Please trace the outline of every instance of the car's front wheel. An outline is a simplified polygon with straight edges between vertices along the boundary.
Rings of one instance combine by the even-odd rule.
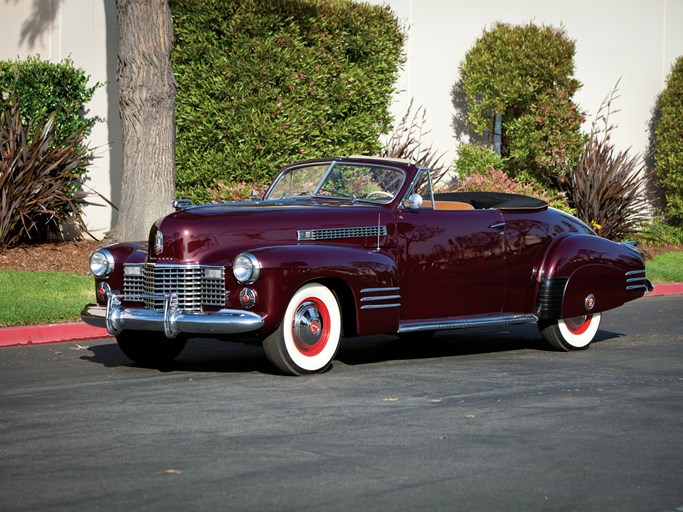
[[[587,349],[593,340],[598,330],[601,318],[601,313],[595,313],[587,315],[564,319],[540,321],[538,325],[543,338],[554,347],[560,350],[567,351]]]
[[[263,341],[263,345],[268,358],[283,374],[300,375],[323,372],[330,365],[338,350],[341,336],[341,316],[339,304],[334,294],[329,288],[317,283],[302,286],[293,296],[289,303],[281,324],[276,331]]]
[[[185,346],[187,342],[187,338],[181,337],[171,339],[165,337],[163,333],[146,331],[137,331],[125,330],[116,336],[118,345],[126,356],[135,362],[147,366],[157,367],[171,362],[178,356]]]

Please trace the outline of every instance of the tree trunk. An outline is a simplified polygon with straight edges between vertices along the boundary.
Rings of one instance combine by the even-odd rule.
[[[113,241],[128,241],[147,240],[150,227],[155,220],[171,211],[171,202],[175,194],[175,82],[171,65],[172,35],[172,20],[167,0],[117,0],[118,38],[118,78],[122,135],[123,160],[121,197],[118,221],[110,236]]]

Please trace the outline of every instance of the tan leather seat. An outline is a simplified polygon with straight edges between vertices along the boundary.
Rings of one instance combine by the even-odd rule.
[[[440,210],[472,210],[475,208],[471,204],[462,202],[452,201],[435,201],[435,209]]]

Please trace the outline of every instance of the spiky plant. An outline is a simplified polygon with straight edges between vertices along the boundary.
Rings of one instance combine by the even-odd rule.
[[[443,159],[445,153],[440,153],[430,144],[424,143],[424,137],[431,132],[425,129],[426,119],[426,110],[422,106],[413,112],[413,100],[411,100],[408,109],[392,133],[381,151],[380,156],[390,158],[397,158],[411,160],[420,168],[429,168],[434,186],[444,181],[449,170]]]
[[[645,185],[648,176],[645,172],[644,162],[640,154],[630,155],[629,150],[617,151],[611,140],[611,135],[616,126],[610,122],[610,116],[618,111],[613,109],[613,103],[618,97],[618,83],[603,102],[593,123],[589,140],[571,178],[570,195],[577,217],[593,227],[600,236],[614,240],[620,240],[637,235],[646,221],[650,219],[648,198]]]
[[[12,91],[4,94],[0,106],[0,247],[14,245],[21,241],[33,239],[58,230],[60,223],[71,224],[87,231],[82,218],[82,205],[87,204],[83,194],[78,193],[80,181],[76,172],[92,163],[92,155],[84,143],[87,127],[83,127],[60,139],[56,137],[55,114],[31,123],[23,120],[19,110],[19,100]]]

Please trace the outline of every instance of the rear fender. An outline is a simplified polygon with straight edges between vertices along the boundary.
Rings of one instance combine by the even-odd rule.
[[[550,247],[541,267],[536,309],[539,318],[548,319],[569,318],[612,309],[643,295],[646,287],[633,286],[633,280],[645,279],[644,257],[634,248],[592,235],[575,235],[561,239]]]

